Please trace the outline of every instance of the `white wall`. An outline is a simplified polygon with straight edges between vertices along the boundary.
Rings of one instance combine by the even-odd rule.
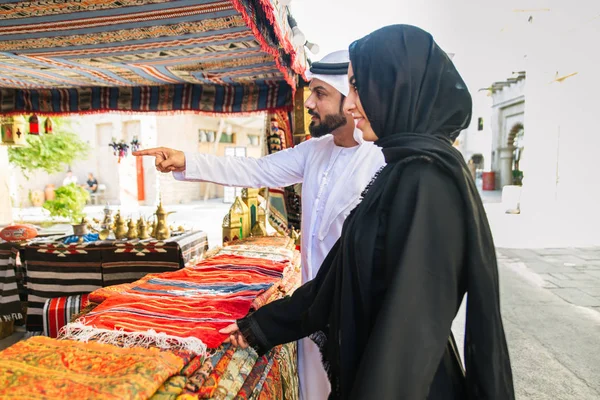
[[[528,174],[524,181],[522,207],[524,211],[535,211],[540,208],[565,211],[573,218],[579,217],[589,223],[600,215],[598,208],[600,201],[600,179],[597,159],[600,151],[600,129],[598,125],[598,115],[600,108],[600,77],[598,67],[600,63],[600,47],[593,44],[600,43],[600,20],[596,18],[581,24],[568,24],[555,35],[539,36],[537,51],[532,54],[528,73],[526,113],[526,143],[529,161]]]
[[[491,108],[492,98],[485,92],[471,91],[473,102],[473,114],[470,125],[467,130],[463,131],[458,138],[459,142],[459,149],[467,162],[473,154],[481,154],[484,158],[484,169],[489,170],[491,163],[492,139],[492,117]],[[478,118],[483,118],[483,130],[478,131]]]
[[[246,126],[243,119],[225,119],[225,124],[231,126],[231,130],[235,135],[235,143],[208,143],[199,141],[199,130],[219,131],[220,118],[189,114],[162,116],[157,117],[158,133],[157,145],[186,151],[206,153],[224,156],[226,147],[246,147],[246,155],[250,157],[259,157],[263,155],[262,148],[262,141],[256,146],[249,145],[248,134],[264,136],[263,127],[257,128],[256,124]],[[185,203],[204,199],[206,191],[210,186],[210,198],[218,198],[223,197],[223,186],[209,183],[178,182],[172,178],[172,174],[159,174],[158,177],[163,204],[174,204]]]

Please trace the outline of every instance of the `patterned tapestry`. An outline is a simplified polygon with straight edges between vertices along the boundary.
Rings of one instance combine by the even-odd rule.
[[[268,209],[269,207],[269,223],[281,234],[288,235],[291,229],[293,228],[299,231],[301,227],[301,184],[280,188],[269,188]],[[278,111],[270,114],[266,133],[267,153],[272,154],[294,146],[294,141],[292,132],[291,115],[288,111]]]
[[[306,67],[303,49],[298,53],[291,43],[291,32],[284,9],[276,1],[258,0],[176,0],[106,0],[82,2],[32,0],[5,2],[0,10],[0,113],[7,114],[34,112],[49,114],[85,113],[113,110],[126,111],[175,111],[186,110],[210,113],[246,113],[269,110],[291,109],[293,92]]]
[[[145,399],[152,395],[170,376],[179,372],[185,362],[176,355],[154,349],[124,349],[113,346],[94,343],[82,343],[70,341],[62,341],[38,336],[18,343],[0,352],[0,398],[33,398],[56,399],[72,398],[91,399]]]

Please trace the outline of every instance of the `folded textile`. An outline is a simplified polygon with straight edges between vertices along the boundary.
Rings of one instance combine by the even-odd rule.
[[[19,295],[17,279],[15,272],[16,258],[18,251],[16,244],[8,242],[0,242],[0,322],[5,322],[22,319],[23,315]]]
[[[38,336],[19,342],[0,352],[0,398],[34,398],[55,399],[74,398],[97,399],[147,399],[171,376],[180,371],[183,366],[182,359],[172,354],[154,349],[145,349],[141,348],[125,349],[97,343],[83,343]]]
[[[178,375],[170,377],[154,394],[149,400],[175,400],[183,391],[186,385],[187,379],[185,376]]]
[[[214,397],[220,399],[227,400],[231,400],[236,396],[254,365],[257,358],[257,354],[253,349],[249,348],[244,349],[238,348],[228,365],[219,382],[215,390]]]
[[[219,360],[214,366],[212,371],[199,391],[198,396],[199,399],[207,399],[212,398],[217,387],[221,377],[228,367],[229,363],[232,359],[236,349],[232,347],[228,347],[227,349],[219,359]]]
[[[71,321],[72,317],[80,312],[88,304],[88,295],[75,295],[56,298],[46,300],[43,310],[43,329],[44,335],[56,339],[61,328]]]
[[[229,245],[231,246],[223,247],[217,254],[217,256],[222,255],[234,255],[252,258],[257,258],[275,261],[294,260],[294,254],[292,250],[287,249],[275,246],[263,246],[241,245]]]
[[[284,269],[290,265],[290,258],[282,258],[279,260],[275,260],[247,257],[242,255],[228,254],[221,254],[201,262],[192,267],[192,269],[202,269],[208,267],[212,267],[224,269],[232,269],[238,267],[239,270],[244,270],[251,271],[262,274],[280,276]]]
[[[97,241],[99,237],[99,233],[89,233],[82,236],[83,240],[83,242],[92,242]],[[64,244],[78,243],[80,237],[75,235],[71,235],[71,236],[66,237],[63,241]]]
[[[246,245],[265,246],[269,246],[285,248],[292,249],[295,247],[294,240],[287,236],[251,236],[235,242],[230,242],[230,245],[235,245],[242,244]]]
[[[254,392],[251,398],[253,400],[281,400],[285,399],[283,389],[281,378],[280,367],[279,363],[274,358],[268,371],[261,380],[257,386],[257,391]]]
[[[120,344],[126,347],[141,346],[156,346],[164,350],[179,349],[187,349],[199,355],[206,354],[206,348],[216,348],[227,337],[217,332],[248,313],[251,301],[247,299],[230,298],[212,299],[181,296],[159,296],[151,295],[145,296],[124,294],[109,298],[91,312],[76,322],[66,325],[63,329],[61,337],[68,339],[87,341],[92,339],[102,343]]]
[[[272,359],[273,355],[273,349],[266,354],[258,358],[251,370],[245,378],[245,380],[233,400],[248,400],[256,387],[265,371],[270,359]]]

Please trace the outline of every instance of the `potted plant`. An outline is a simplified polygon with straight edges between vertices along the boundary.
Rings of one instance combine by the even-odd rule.
[[[515,168],[512,172],[513,181],[513,185],[520,186],[522,186],[523,175],[523,171],[516,169]]]
[[[81,225],[83,219],[85,215],[83,211],[85,207],[86,203],[89,199],[89,193],[83,188],[73,183],[68,185],[62,186],[55,190],[55,199],[46,201],[43,206],[43,208],[49,211],[52,217],[63,217],[68,219],[74,225],[74,229],[77,230],[76,225]]]

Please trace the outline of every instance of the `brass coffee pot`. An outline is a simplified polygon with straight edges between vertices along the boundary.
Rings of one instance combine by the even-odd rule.
[[[144,218],[140,217],[138,221],[138,238],[141,240],[148,239],[150,236],[148,232],[148,226]]]
[[[162,200],[159,205],[155,214],[156,216],[156,226],[154,232],[154,237],[159,240],[165,240],[169,238],[171,234],[167,220],[167,216],[174,212],[166,212],[163,207]]]
[[[138,238],[138,229],[135,220],[131,218],[128,223],[128,230],[126,236],[128,240],[133,240]]]
[[[120,215],[120,211],[118,211],[115,217],[114,228],[113,228],[116,240],[127,238],[127,227],[125,219]]]

